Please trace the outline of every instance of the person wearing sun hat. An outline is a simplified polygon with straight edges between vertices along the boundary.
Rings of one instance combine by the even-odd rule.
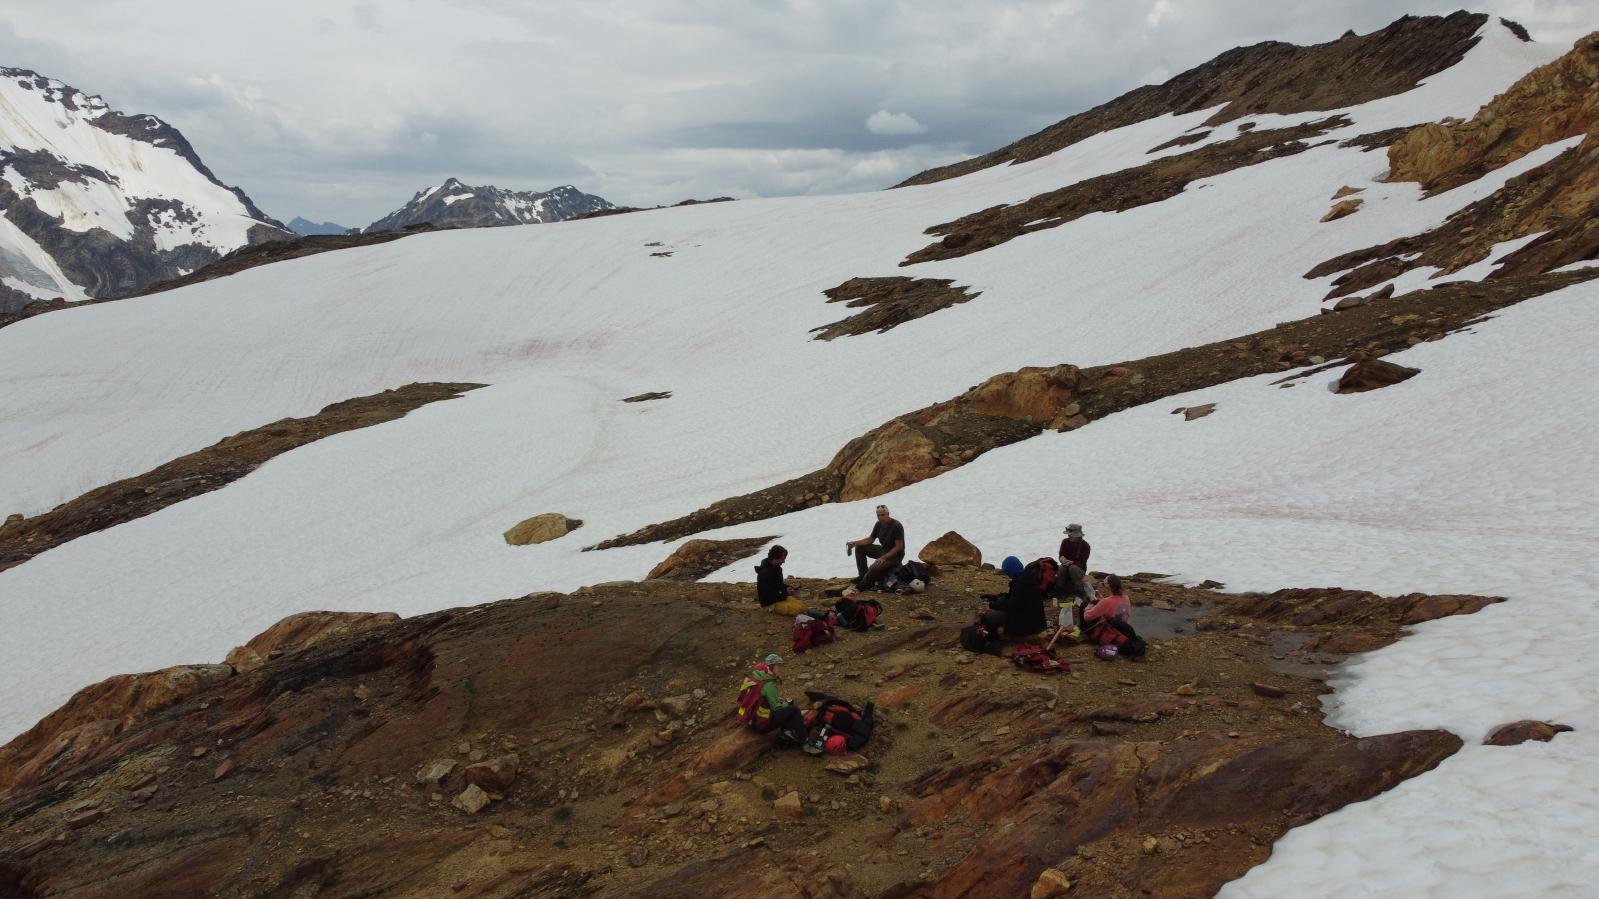
[[[1059,547],[1059,559],[1063,565],[1069,561],[1078,565],[1085,573],[1088,569],[1088,562],[1091,550],[1089,543],[1084,538],[1083,526],[1075,522],[1067,525],[1064,531],[1065,537]]]

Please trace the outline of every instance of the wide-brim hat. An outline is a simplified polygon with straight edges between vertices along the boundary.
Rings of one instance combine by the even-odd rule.
[[[1081,525],[1076,523],[1071,523],[1066,526],[1063,533],[1082,535],[1083,533],[1083,529]]]

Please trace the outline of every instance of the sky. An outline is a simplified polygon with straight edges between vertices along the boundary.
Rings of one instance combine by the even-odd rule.
[[[102,97],[122,112],[155,114],[181,130],[221,181],[242,187],[268,214],[364,226],[448,177],[527,191],[569,183],[623,205],[664,205],[684,199],[853,192],[886,187],[926,168],[986,152],[1144,83],[1158,83],[1231,47],[1267,40],[1313,43],[1377,29],[1403,14],[1443,14],[1460,7],[1460,0],[1277,0],[990,0],[385,0],[291,0],[246,4],[191,0],[9,0],[0,10],[0,65],[29,68]],[[1500,0],[1476,8],[1521,21],[1537,40],[1569,42],[1599,26],[1599,11],[1569,0]]]

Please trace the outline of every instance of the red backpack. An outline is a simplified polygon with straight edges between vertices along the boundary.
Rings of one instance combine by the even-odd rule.
[[[865,631],[871,628],[883,611],[882,605],[875,600],[857,600],[843,597],[834,604],[838,620],[846,627],[858,631]]]
[[[793,648],[796,653],[802,653],[815,646],[831,642],[835,639],[835,632],[830,615],[828,619],[811,618],[805,621],[797,621],[792,634]]]
[[[1017,647],[1012,657],[1013,664],[1024,670],[1042,673],[1069,673],[1070,669],[1069,661],[1056,658],[1052,652],[1045,647],[1034,644],[1024,644]]]

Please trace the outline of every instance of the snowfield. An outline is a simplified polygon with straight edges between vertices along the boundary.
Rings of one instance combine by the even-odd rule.
[[[898,268],[931,225],[1151,160],[1146,151],[1203,122],[1209,111],[1129,125],[1036,161],[931,185],[872,194],[712,204],[543,226],[436,233],[286,262],[140,299],[48,313],[0,332],[0,513],[33,513],[252,427],[414,381],[475,381],[490,385],[386,424],[337,435],[284,454],[233,485],[47,552],[0,576],[0,740],[24,730],[83,685],[113,674],[216,659],[285,615],[311,609],[420,612],[643,574],[674,547],[661,544],[582,554],[582,546],[816,469],[849,439],[898,414],[953,396],[990,375],[1028,365],[1111,363],[1240,335],[1317,313],[1328,283],[1300,277],[1323,259],[1426,229],[1567,146],[1550,146],[1481,180],[1423,201],[1415,184],[1382,184],[1385,156],[1329,144],[1192,185],[1180,197],[1120,214],[1095,214],[959,259]],[[1288,834],[1265,863],[1226,890],[1231,895],[1591,895],[1598,879],[1599,745],[1598,563],[1599,391],[1592,387],[1587,336],[1599,329],[1599,283],[1590,282],[1517,305],[1464,333],[1392,357],[1422,374],[1370,395],[1335,396],[1330,371],[1279,389],[1266,376],[1218,386],[990,452],[966,467],[875,500],[826,506],[701,536],[780,535],[792,575],[823,576],[853,571],[838,543],[865,534],[879,500],[906,523],[911,548],[955,528],[993,557],[1052,552],[1068,519],[1085,522],[1099,568],[1217,579],[1238,590],[1330,585],[1387,592],[1472,592],[1511,598],[1474,615],[1437,621],[1344,669],[1329,700],[1333,723],[1360,735],[1443,726],[1468,744],[1436,770]],[[1523,74],[1566,48],[1519,42],[1494,22],[1461,64],[1410,93],[1343,111],[1355,122],[1332,139],[1472,112]],[[820,294],[852,276],[949,277],[982,295],[882,334],[813,341],[809,331],[853,313]],[[535,547],[507,547],[500,533],[521,519],[552,510],[586,521],[577,534]],[[1576,726],[1550,744],[1480,747],[1490,728],[1526,717]],[[1342,185],[1367,188],[1358,214],[1318,224]],[[1169,410],[1208,401],[1217,412],[1189,423]],[[623,405],[621,396],[670,389],[671,399]],[[1261,129],[1327,117],[1257,116]],[[712,579],[749,580],[743,561]]]

